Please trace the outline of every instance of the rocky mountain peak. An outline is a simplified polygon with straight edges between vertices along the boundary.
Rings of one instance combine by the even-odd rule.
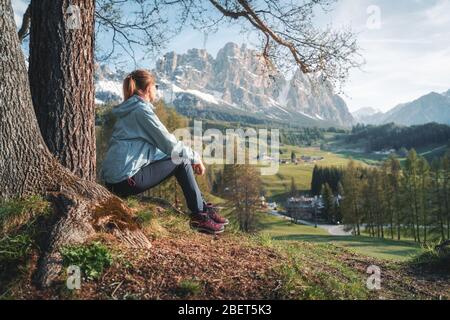
[[[236,43],[228,42],[214,57],[203,49],[191,49],[183,54],[169,52],[156,62],[155,73],[161,86],[165,100],[174,105],[180,112],[191,116],[196,115],[208,116],[208,113],[214,112],[216,118],[219,114],[239,114],[269,120],[288,122],[297,121],[302,124],[309,125],[319,125],[324,124],[340,126],[349,126],[355,123],[344,101],[334,93],[330,85],[319,81],[310,81],[310,78],[299,71],[293,72],[294,76],[290,78],[278,72],[268,75],[264,64],[258,52],[248,48],[245,44],[240,46]],[[109,73],[104,67],[98,79],[110,78]]]
[[[156,73],[165,85],[163,89],[170,92],[171,101],[182,111],[191,108],[205,110],[213,103],[216,107],[220,106],[223,112],[239,110],[245,112],[249,112],[271,119],[285,121],[298,118],[321,121],[328,121],[337,125],[351,125],[354,121],[343,100],[334,94],[333,90],[329,84],[324,83],[314,86],[308,77],[298,70],[290,80],[280,73],[268,75],[257,51],[248,48],[245,44],[241,46],[231,42],[220,49],[214,59],[206,50],[192,49],[183,54],[168,53],[157,64]]]
[[[125,76],[125,72],[121,71],[122,70],[113,71],[108,65],[104,64],[96,64],[95,67],[95,81],[122,81]]]

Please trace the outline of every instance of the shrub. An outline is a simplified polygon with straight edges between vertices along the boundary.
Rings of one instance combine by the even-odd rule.
[[[32,219],[42,215],[50,213],[50,203],[45,200],[40,196],[32,196],[24,198],[16,199],[0,200],[0,236],[4,236],[15,231],[16,231],[25,225],[31,225],[34,220]]]
[[[195,296],[201,293],[202,289],[202,288],[201,284],[197,281],[192,279],[189,279],[180,281],[176,290],[177,295],[178,295],[182,297]]]
[[[0,266],[5,266],[9,264],[18,264],[26,261],[33,246],[33,242],[30,236],[26,234],[20,234],[13,236],[6,236],[0,239]]]
[[[143,210],[138,212],[137,215],[137,220],[140,225],[144,227],[149,226],[153,218],[153,214],[152,210],[148,209],[147,210]]]
[[[443,273],[450,274],[450,246],[447,246],[440,248],[434,246],[426,247],[424,252],[417,256],[412,260],[412,264],[417,267],[423,268],[432,272],[438,272]]]
[[[37,218],[42,216],[51,212],[49,203],[39,196],[30,196],[30,197],[15,199],[4,199],[0,200],[0,290],[6,288],[8,283],[12,283],[24,271],[29,270],[26,266],[29,261],[33,251],[36,247],[35,241],[38,230],[36,222]]]
[[[87,245],[69,246],[62,248],[60,252],[63,258],[63,262],[64,266],[76,265],[82,270],[84,277],[90,280],[97,279],[103,274],[104,270],[112,265],[113,257],[108,247],[98,242],[94,242]]]
[[[139,205],[139,199],[135,197],[132,196],[127,198],[126,199],[127,206],[129,206],[131,208],[137,208]]]

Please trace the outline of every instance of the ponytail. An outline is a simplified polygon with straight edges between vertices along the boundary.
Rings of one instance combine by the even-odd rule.
[[[140,91],[144,91],[151,85],[155,84],[155,79],[153,75],[149,71],[145,70],[135,70],[126,77],[123,82],[123,92],[124,100],[128,100],[131,97],[136,94]]]
[[[124,100],[127,100],[136,93],[136,83],[131,74],[130,73],[125,79],[123,83],[123,92]]]

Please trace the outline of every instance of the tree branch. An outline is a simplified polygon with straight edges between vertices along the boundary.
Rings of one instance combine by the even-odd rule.
[[[113,44],[112,52],[105,56],[110,57],[116,44],[127,52],[133,52],[132,48],[141,47],[149,51],[162,48],[167,41],[181,32],[188,23],[195,29],[205,32],[217,32],[219,24],[240,24],[242,31],[255,32],[261,39],[259,50],[269,70],[283,72],[297,67],[304,73],[316,74],[318,79],[329,80],[332,84],[343,83],[348,76],[350,69],[361,66],[363,62],[360,56],[354,33],[350,30],[333,30],[329,27],[322,30],[313,24],[317,7],[327,12],[337,0],[298,0],[294,1],[264,0],[210,0],[206,1],[190,0],[135,0],[140,9],[130,16],[127,12],[125,0],[96,0],[97,4],[96,21],[100,32],[110,32]],[[125,46],[131,50],[125,50]]]
[[[29,31],[31,23],[31,8],[29,4],[23,16],[22,25],[18,32],[19,40],[20,42],[24,42],[23,41],[29,33]]]
[[[290,42],[286,41],[280,37],[269,27],[265,24],[250,6],[247,0],[238,0],[238,3],[247,11],[245,17],[250,20],[249,17],[250,17],[254,20],[250,22],[254,25],[268,37],[269,37],[277,43],[282,46],[286,47],[291,53],[294,59],[301,69],[303,73],[309,73],[310,71],[308,67],[305,63],[300,57],[298,52],[294,45]],[[267,39],[264,51],[264,57],[268,59],[269,40]]]
[[[217,10],[219,10],[224,16],[229,17],[234,19],[238,19],[238,18],[247,16],[247,12],[245,11],[236,12],[229,10],[222,6],[215,0],[209,0]]]

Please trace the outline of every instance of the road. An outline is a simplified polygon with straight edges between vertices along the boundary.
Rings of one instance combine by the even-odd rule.
[[[334,225],[322,224],[318,224],[317,228],[318,227],[321,228],[327,231],[330,235],[337,236],[347,236],[351,235],[351,232],[345,231],[343,225]],[[291,220],[291,218],[272,210],[270,213],[275,216],[288,220]],[[315,227],[315,224],[311,222],[303,220],[296,220],[300,223],[304,225],[311,226]]]

